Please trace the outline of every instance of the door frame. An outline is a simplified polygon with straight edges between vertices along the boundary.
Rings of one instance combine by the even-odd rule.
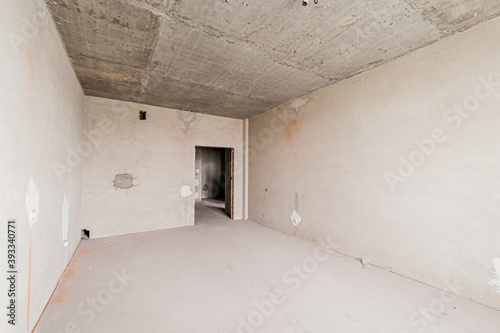
[[[215,148],[224,149],[225,154],[224,162],[225,166],[224,170],[225,174],[224,176],[225,182],[224,181],[225,199],[225,210],[230,219],[234,221],[234,205],[235,179],[234,175],[235,159],[235,148],[233,147],[216,146],[200,145],[195,145],[194,170],[194,175],[196,180],[196,171],[197,167],[196,160],[196,152],[197,148]],[[201,190],[202,186],[202,180],[203,168],[200,171],[200,182],[198,186]],[[199,200],[202,201],[202,193],[200,189],[200,196]],[[196,185],[194,186],[195,192],[197,192]],[[193,214],[195,208],[193,205]],[[194,199],[195,204],[197,199]],[[228,175],[230,176],[228,180]]]

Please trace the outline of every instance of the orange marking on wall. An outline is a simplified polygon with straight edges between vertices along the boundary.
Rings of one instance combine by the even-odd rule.
[[[285,125],[285,137],[286,137],[288,141],[293,141],[293,135],[294,129],[297,125],[297,119],[294,119],[290,121],[290,123]]]
[[[28,291],[27,310],[27,329],[28,333],[29,333],[30,315],[30,305],[31,283],[32,263],[32,242],[30,239],[29,246],[29,261],[28,280]]]

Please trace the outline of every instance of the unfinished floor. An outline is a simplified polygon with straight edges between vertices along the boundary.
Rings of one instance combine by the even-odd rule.
[[[205,200],[196,207],[196,226],[83,241],[75,254],[36,329],[36,333],[73,332],[170,332],[183,333],[206,332],[296,332],[403,333],[426,332],[453,333],[496,333],[500,325],[500,312],[441,291],[348,257],[332,252],[249,221],[235,222],[228,219],[217,205]],[[452,292],[460,292],[460,281],[452,276],[444,276]]]

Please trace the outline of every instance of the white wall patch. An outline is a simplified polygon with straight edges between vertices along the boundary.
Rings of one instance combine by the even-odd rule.
[[[300,215],[294,210],[291,216],[292,225],[297,226],[301,223],[302,219]]]
[[[189,186],[186,185],[181,188],[181,196],[184,197],[184,198],[189,196],[193,194],[192,193],[190,186]]]
[[[69,225],[69,203],[67,198],[65,194],[63,198],[62,213],[62,238],[64,246],[68,246]]]
[[[31,227],[36,223],[38,215],[39,207],[39,193],[33,178],[34,177],[30,176],[27,186],[27,192],[25,202],[27,211],[28,219],[29,226]]]
[[[497,259],[493,259],[494,275],[494,277],[487,283],[491,286],[496,288],[496,291],[499,295],[500,293],[500,258],[495,258]]]
[[[294,100],[293,100],[290,105],[290,108],[294,109],[297,115],[301,107],[308,103],[308,100],[304,98],[298,98]]]

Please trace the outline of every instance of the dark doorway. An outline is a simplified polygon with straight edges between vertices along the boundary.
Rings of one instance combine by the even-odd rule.
[[[202,204],[210,209],[226,215],[232,219],[233,211],[233,171],[234,149],[230,148],[210,147],[196,147],[195,160],[195,201],[196,205]]]

